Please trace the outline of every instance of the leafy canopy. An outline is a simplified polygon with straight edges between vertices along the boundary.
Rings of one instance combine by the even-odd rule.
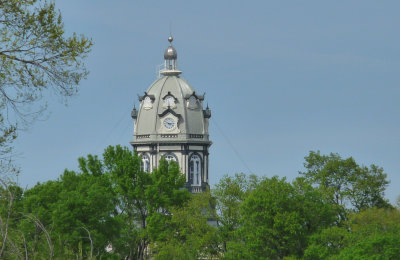
[[[53,2],[41,0],[1,0],[0,5],[0,173],[12,173],[17,171],[12,164],[12,144],[17,136],[17,131],[26,127],[41,115],[46,107],[45,95],[52,93],[56,95],[64,102],[78,91],[78,84],[89,74],[83,62],[92,47],[91,40],[82,35],[78,36],[74,33],[70,36],[66,36],[61,15]]]
[[[297,257],[301,257],[304,251],[307,246],[309,237],[316,231],[331,225],[335,219],[335,213],[331,205],[322,197],[320,192],[307,183],[300,179],[292,183],[287,182],[284,178],[273,177],[263,179],[249,194],[240,205],[240,226],[235,232],[235,238],[227,244],[227,252],[224,256],[228,259],[279,259],[290,256]]]
[[[306,171],[300,173],[306,180],[320,188],[333,205],[336,205],[341,219],[345,219],[350,209],[351,210],[361,211],[360,210],[372,207],[390,207],[390,205],[384,197],[384,192],[388,184],[387,177],[382,168],[375,165],[368,167],[358,165],[352,157],[344,159],[339,155],[332,153],[328,155],[322,155],[318,152],[311,151],[305,158],[304,166]]]
[[[44,89],[50,88],[62,97],[71,96],[77,92],[77,86],[82,78],[86,77],[88,73],[82,61],[90,50],[92,43],[87,37],[74,35],[66,37],[61,15],[55,8],[55,4],[51,2],[35,0],[9,0],[0,2],[0,68],[0,105],[2,109],[12,110],[24,118],[31,113],[32,105],[42,97]]]

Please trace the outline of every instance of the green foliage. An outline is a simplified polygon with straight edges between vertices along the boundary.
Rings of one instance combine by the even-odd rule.
[[[145,251],[152,240],[160,239],[163,235],[163,232],[166,221],[170,218],[169,212],[172,207],[179,206],[186,202],[189,198],[189,194],[186,189],[182,189],[185,179],[183,175],[179,170],[179,166],[174,162],[169,163],[164,159],[160,160],[158,168],[151,173],[143,172],[140,166],[141,162],[141,158],[134,154],[127,148],[117,147],[108,147],[103,154],[105,168],[109,172],[116,194],[118,194],[117,208],[120,212],[119,217],[122,227],[121,236],[113,242],[113,248],[129,257],[129,259],[141,259],[145,257]]]
[[[240,206],[251,190],[253,190],[259,183],[257,176],[253,175],[247,176],[243,173],[233,176],[229,176],[225,175],[219,182],[212,191],[212,193],[216,200],[216,209],[218,213],[217,219],[219,223],[219,231],[222,241],[222,248],[225,252],[227,243],[233,239],[234,232],[239,228],[241,216],[240,211]]]
[[[153,253],[156,259],[197,259],[201,258],[208,259],[212,259],[218,257],[219,253],[219,246],[220,242],[217,228],[209,224],[209,221],[214,222],[216,218],[215,213],[215,203],[209,192],[205,192],[198,194],[193,194],[190,200],[185,205],[171,209],[171,217],[166,223],[163,230],[158,231],[163,233],[162,239],[158,239],[152,246]]]
[[[347,237],[345,237],[346,247],[340,252],[339,257],[341,259],[396,259],[400,254],[400,212],[396,209],[387,209],[371,208],[359,213],[351,215],[349,223],[350,231]]]
[[[18,111],[20,103],[24,106],[33,104],[41,98],[43,90],[50,87],[59,95],[65,97],[70,96],[78,92],[76,87],[87,74],[83,61],[90,50],[92,43],[86,37],[74,35],[66,38],[61,15],[56,9],[54,3],[45,1],[31,0],[10,0],[8,1],[0,1],[0,62],[1,66],[0,79],[1,105]]]
[[[384,169],[372,164],[369,168],[365,166],[359,166],[352,157],[343,160],[338,154],[322,155],[318,152],[311,151],[309,155],[305,158],[306,162],[304,164],[306,171],[300,173],[306,180],[319,187],[332,204],[337,205],[337,210],[341,220],[345,220],[350,209],[358,211],[371,207],[391,207],[389,203],[384,198],[384,192],[389,182],[386,179],[387,175],[382,171]]]
[[[375,166],[359,167],[352,158],[342,160],[339,155],[322,156],[312,152],[306,159],[306,172],[292,182],[276,177],[268,178],[242,174],[223,177],[211,193],[191,194],[184,188],[185,179],[175,162],[160,161],[158,168],[149,173],[141,171],[141,158],[126,147],[117,146],[106,149],[101,160],[96,156],[89,155],[85,158],[79,158],[79,172],[65,170],[58,180],[39,184],[24,192],[20,187],[2,182],[0,190],[0,233],[3,238],[0,242],[0,258],[21,259],[26,255],[34,259],[83,259],[97,257],[111,259],[143,259],[147,258],[162,259],[395,259],[400,253],[400,210],[389,206],[382,196],[387,183],[382,169]],[[112,252],[106,252],[106,246],[112,246]]]
[[[351,214],[347,223],[347,227],[331,227],[313,235],[310,244],[305,253],[305,259],[397,259],[400,254],[400,212],[396,209],[370,208],[363,211]]]
[[[311,236],[309,244],[307,248],[304,253],[304,259],[314,260],[323,259],[328,259],[333,256],[337,256],[338,253],[343,249],[344,245],[344,239],[348,234],[348,230],[344,227],[332,226],[315,233]]]
[[[8,122],[0,112],[0,178],[4,181],[8,179],[6,175],[11,173],[12,174],[20,172],[16,169],[12,162],[13,160],[12,153],[12,145],[13,141],[17,138],[17,127],[14,125],[8,125]],[[1,110],[1,104],[0,107]]]
[[[77,36],[74,32],[73,36],[66,36],[61,15],[53,2],[42,0],[9,0],[0,2],[0,142],[0,173],[14,173],[19,171],[12,165],[12,144],[17,135],[17,130],[28,126],[45,110],[46,106],[43,96],[51,90],[65,102],[67,98],[77,93],[79,82],[89,74],[83,62],[90,50],[93,42],[84,36]]]
[[[169,163],[165,160],[161,160],[158,168],[151,173],[142,171],[140,165],[142,159],[127,148],[110,146],[105,150],[102,161],[96,156],[90,155],[86,158],[78,158],[80,172],[65,170],[58,180],[39,184],[24,192],[18,186],[0,190],[1,217],[7,217],[10,211],[11,217],[8,225],[12,231],[8,237],[11,242],[7,243],[5,255],[23,255],[24,250],[29,257],[46,258],[50,256],[63,259],[67,258],[89,258],[95,254],[99,256],[134,259],[142,259],[146,257],[146,251],[151,241],[165,237],[165,228],[171,219],[170,209],[179,208],[191,197],[187,189],[182,189],[185,179],[176,163]],[[108,245],[112,245],[113,253],[106,253],[105,249]]]
[[[50,181],[43,184],[39,184],[24,193],[24,216],[27,216],[20,224],[20,229],[24,231],[25,236],[29,242],[28,247],[30,252],[38,252],[38,244],[40,241],[36,239],[43,235],[43,230],[37,228],[31,223],[32,218],[40,220],[44,227],[46,227],[49,231],[52,243],[55,245],[54,252],[55,256],[61,256],[65,255],[64,248],[66,245],[75,255],[82,249],[87,258],[91,246],[98,252],[104,252],[104,249],[113,237],[118,224],[113,218],[115,200],[115,195],[112,190],[110,181],[106,175],[96,175],[85,172],[79,174],[72,171],[65,170],[64,174],[56,181]],[[85,161],[82,157],[79,161]]]
[[[240,207],[241,218],[240,227],[236,232],[236,240],[227,244],[227,252],[224,256],[228,259],[237,259],[241,258],[252,259],[277,259],[290,256],[297,257],[301,257],[307,245],[308,239],[312,233],[329,225],[334,221],[334,212],[331,206],[324,201],[319,192],[301,179],[292,184],[283,179],[275,177],[262,180],[243,202]]]

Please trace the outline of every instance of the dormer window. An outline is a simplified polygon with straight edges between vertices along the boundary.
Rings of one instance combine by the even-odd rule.
[[[151,109],[152,107],[152,101],[150,97],[148,96],[146,96],[143,101],[143,105],[144,109]]]
[[[154,95],[149,95],[146,91],[144,96],[139,96],[139,101],[143,102],[142,103],[142,108],[146,109],[144,110],[148,110],[151,109],[153,107],[153,103],[155,99]]]
[[[193,95],[188,99],[188,108],[192,109],[196,109],[198,106],[198,102],[197,98]]]
[[[175,98],[172,96],[167,96],[165,99],[165,105],[170,107],[174,107],[175,105]]]
[[[186,95],[185,98],[186,102],[186,106],[190,109],[195,109],[199,108],[202,104],[201,100],[202,102],[204,99],[204,95],[206,94],[201,95],[197,95],[194,90],[192,94],[190,94]]]
[[[177,99],[170,93],[172,92],[168,92],[163,98],[164,102],[163,106],[166,108],[175,108],[176,106]]]

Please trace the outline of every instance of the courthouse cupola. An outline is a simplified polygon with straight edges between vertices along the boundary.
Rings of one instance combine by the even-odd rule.
[[[170,43],[170,44],[167,48],[164,53],[164,68],[160,73],[164,75],[178,75],[182,73],[182,72],[177,69],[177,53],[176,49],[172,46],[173,37],[171,35],[168,39],[168,40]]]
[[[158,161],[163,157],[169,160],[173,160],[179,163],[182,172],[186,174],[186,185],[189,190],[193,192],[199,192],[205,189],[208,185],[208,150],[211,145],[209,138],[208,125],[211,112],[209,108],[203,110],[204,95],[197,94],[192,86],[185,80],[179,76],[182,72],[177,69],[177,52],[172,45],[173,38],[169,37],[170,44],[167,48],[164,54],[165,63],[163,68],[159,73],[163,76],[157,79],[147,90],[143,95],[139,95],[140,106],[138,110],[134,109],[132,112],[132,117],[135,121],[134,126],[134,136],[131,142],[134,148],[143,157],[143,169],[149,171],[158,166]]]

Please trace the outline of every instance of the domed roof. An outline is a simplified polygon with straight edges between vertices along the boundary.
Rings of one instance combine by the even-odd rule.
[[[177,51],[175,49],[171,44],[165,51],[164,54],[164,59],[169,60],[176,60],[177,58]]]
[[[144,96],[140,96],[141,104],[135,122],[134,139],[133,143],[164,142],[186,142],[190,141],[203,142],[209,142],[208,135],[208,118],[205,118],[203,110],[203,102],[204,96],[197,95],[192,87],[183,79],[178,76],[174,75],[172,76],[165,76],[156,80],[148,89]],[[176,121],[176,129],[168,131],[163,125],[163,121],[167,117],[173,117]]]
[[[167,60],[176,60],[177,58],[177,52],[173,46],[172,45],[173,38],[174,37],[170,36],[168,38],[169,43],[170,41],[170,46],[165,50],[164,55],[164,59]]]

